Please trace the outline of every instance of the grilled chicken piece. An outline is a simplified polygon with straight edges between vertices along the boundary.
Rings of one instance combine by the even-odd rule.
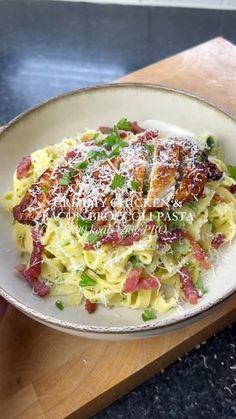
[[[205,184],[207,180],[208,172],[208,165],[209,163],[206,156],[203,155],[202,151],[192,145],[191,143],[185,142],[182,147],[181,152],[182,155],[180,180],[177,185],[175,193],[175,200],[182,202],[188,202],[196,199],[202,195]]]
[[[180,164],[180,146],[173,141],[164,139],[166,141],[160,141],[156,144],[154,156],[154,162],[150,178],[150,186],[147,197],[146,204],[146,209],[150,209],[160,208],[166,205],[170,200],[174,198],[176,182],[178,175],[178,171]]]

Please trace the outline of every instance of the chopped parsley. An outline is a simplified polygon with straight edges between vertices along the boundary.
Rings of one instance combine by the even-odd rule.
[[[152,220],[156,222],[156,223],[160,225],[164,225],[164,223],[162,219],[160,217],[160,213],[158,211],[154,211],[152,214]]]
[[[146,144],[146,147],[149,153],[152,154],[154,153],[154,145],[152,144]]]
[[[92,278],[85,272],[84,271],[81,275],[81,279],[79,283],[80,286],[83,287],[91,286],[93,286],[91,287],[96,286],[97,282]]]
[[[108,157],[111,158],[115,156],[118,156],[120,153],[120,148],[119,146],[115,146],[109,154]]]
[[[64,186],[70,185],[69,184],[71,179],[71,175],[70,172],[62,176],[59,180],[58,184]]]
[[[203,162],[202,156],[198,154],[196,154],[195,157],[195,161],[200,163]]]
[[[200,291],[202,295],[206,294],[208,292],[204,286],[202,279],[200,275],[200,273],[196,282],[196,286],[199,291]]]
[[[81,161],[83,162],[73,164],[73,169],[77,169],[82,170],[87,168],[88,166],[88,162],[86,161]]]
[[[127,142],[123,141],[120,137],[119,132],[118,132],[116,127],[115,126],[111,133],[107,136],[104,142],[104,145],[108,147],[113,147],[111,146],[117,145],[122,148],[128,146]]]
[[[111,185],[111,189],[114,190],[118,188],[122,188],[125,184],[126,182],[126,178],[124,176],[117,174],[116,173],[112,181]]]
[[[86,230],[90,230],[92,226],[92,221],[90,220],[86,220],[81,218],[77,218],[77,223],[78,227],[82,227]]]
[[[142,312],[142,317],[143,321],[149,321],[157,318],[156,313],[153,308],[149,309],[145,309],[143,313]]]
[[[144,267],[146,265],[144,264],[143,264],[137,256],[133,256],[130,259],[131,264],[132,262],[132,266],[136,268],[140,267]]]
[[[107,157],[107,155],[105,151],[101,151],[91,150],[90,152],[89,150],[88,156],[87,154],[88,159],[93,160],[97,160],[106,159]]]
[[[231,177],[236,180],[236,166],[230,165],[227,166],[227,167],[230,177]]]
[[[131,122],[126,119],[127,118],[123,118],[119,120],[117,124],[117,128],[120,130],[128,131],[131,130],[132,126]]]
[[[139,182],[134,180],[131,180],[131,189],[133,190],[137,190],[137,189],[139,186]]]
[[[192,201],[192,202],[185,203],[185,207],[186,206],[190,209],[195,211],[197,207],[197,205],[196,201]]]
[[[87,239],[90,244],[94,244],[103,237],[104,233],[105,232],[100,233],[102,232],[99,233],[99,232],[94,233],[96,232],[91,232],[87,235]]]
[[[48,191],[48,187],[49,186],[45,185],[41,187],[41,190],[46,194]]]
[[[208,136],[210,137],[207,137],[206,141],[206,145],[204,149],[204,151],[207,153],[205,154],[209,154],[213,147],[214,147],[215,143],[215,141],[213,137],[212,136]]]
[[[63,309],[64,311],[64,305],[62,301],[58,300],[55,302],[55,305],[58,309],[62,311]]]
[[[143,192],[146,193],[148,193],[150,186],[150,182],[144,182],[143,188]]]

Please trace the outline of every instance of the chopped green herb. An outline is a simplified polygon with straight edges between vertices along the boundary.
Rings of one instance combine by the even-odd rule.
[[[152,220],[154,221],[159,225],[164,225],[164,223],[162,219],[160,217],[160,213],[158,211],[154,211],[152,214]]]
[[[69,185],[71,179],[71,175],[72,174],[68,173],[64,175],[59,179],[59,180],[58,184],[61,185],[65,186]]]
[[[196,154],[195,157],[195,161],[200,162],[202,162],[203,161],[201,156],[198,154]]]
[[[154,150],[154,145],[152,144],[146,144],[146,147],[149,153],[152,154],[153,154]]]
[[[170,220],[168,223],[168,227],[171,229],[186,229],[188,226],[188,222],[184,220],[178,219],[180,220]]]
[[[143,313],[142,312],[142,317],[143,321],[149,321],[157,318],[156,313],[153,308],[150,309],[145,309]]]
[[[130,259],[131,264],[132,262],[132,266],[136,268],[140,267],[144,267],[146,265],[144,264],[143,264],[137,256],[133,256]]]
[[[120,153],[120,148],[117,144],[117,146],[115,146],[109,154],[108,157],[111,158],[115,156],[118,156]]]
[[[214,147],[215,143],[215,141],[213,137],[212,136],[208,136],[210,137],[207,137],[206,141],[206,145],[204,149],[204,151],[207,153],[205,154],[209,154],[213,147]]]
[[[62,311],[64,309],[64,305],[62,301],[58,300],[55,302],[56,307],[60,310]]]
[[[82,227],[86,230],[90,230],[92,225],[92,221],[83,219],[81,218],[77,218],[77,223],[78,227]]]
[[[45,194],[48,192],[48,186],[46,185],[44,186],[42,186],[41,189]]]
[[[90,244],[94,244],[103,236],[103,232],[102,235],[98,231],[97,233],[93,232],[91,232],[87,235],[87,239]]]
[[[107,155],[105,151],[101,151],[91,150],[88,154],[88,156],[87,154],[88,159],[93,160],[97,160],[106,159],[107,157]]]
[[[82,170],[87,168],[88,166],[88,162],[86,161],[81,161],[83,162],[73,164],[73,169],[77,169]]]
[[[117,145],[122,148],[128,146],[128,143],[124,141],[120,138],[120,136],[116,126],[115,125],[113,129],[105,139],[104,142],[104,146],[109,147],[111,148],[112,146]]]
[[[85,272],[84,271],[81,275],[81,279],[79,283],[80,286],[83,287],[91,286],[93,286],[91,287],[96,286],[97,282],[92,278]]]
[[[122,118],[122,119],[118,121],[117,126],[118,129],[121,130],[127,131],[131,130],[132,126],[131,122],[126,119],[127,118]]]
[[[146,193],[148,193],[150,186],[150,182],[144,182],[143,188],[143,192]]]
[[[227,166],[227,167],[230,177],[233,177],[231,178],[236,179],[236,166],[230,165]]]
[[[202,279],[199,273],[199,276],[197,280],[196,285],[197,289],[201,292],[202,295],[206,294],[208,292],[204,286]]]
[[[117,188],[121,188],[125,185],[126,181],[126,178],[124,176],[117,174],[116,173],[112,181],[111,185],[111,189],[114,190]]]
[[[131,186],[132,190],[137,190],[137,189],[139,186],[139,182],[134,180],[131,180]]]
[[[195,202],[191,202],[185,203],[185,207],[186,206],[190,209],[195,211],[197,206],[196,200]]]

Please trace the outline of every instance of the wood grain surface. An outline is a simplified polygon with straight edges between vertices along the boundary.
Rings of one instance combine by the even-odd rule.
[[[122,342],[93,341],[64,334],[37,323],[9,306],[0,325],[0,418],[34,419],[39,418],[57,419],[69,416],[75,418],[88,418],[118,398],[198,344],[236,319],[236,297],[233,296],[204,319],[175,332],[151,339]],[[140,82],[161,83],[180,88],[202,95],[236,113],[236,47],[223,39],[218,38],[204,44],[138,71],[121,79],[122,82],[136,81]]]

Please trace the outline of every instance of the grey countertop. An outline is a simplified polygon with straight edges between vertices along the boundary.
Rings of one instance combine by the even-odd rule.
[[[223,36],[236,43],[236,12],[229,11],[137,6],[100,5],[87,3],[23,0],[0,0],[0,124],[5,123],[28,107],[57,94],[81,87],[109,82],[139,68],[217,36]],[[201,419],[210,418],[231,419],[236,417],[236,379],[235,358],[236,346],[235,327],[230,327],[212,338],[206,343],[169,367],[162,373],[154,377],[97,415],[95,419],[106,418],[186,418]]]

